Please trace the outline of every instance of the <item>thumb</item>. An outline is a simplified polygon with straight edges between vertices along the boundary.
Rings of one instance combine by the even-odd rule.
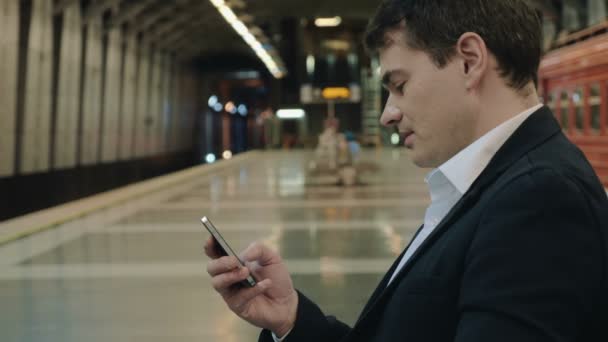
[[[241,259],[246,262],[256,262],[262,266],[266,266],[277,263],[281,262],[279,255],[274,251],[267,246],[257,242],[251,244],[248,248],[243,251],[241,255]]]

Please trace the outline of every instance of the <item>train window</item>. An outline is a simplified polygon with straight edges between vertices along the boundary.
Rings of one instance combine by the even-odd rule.
[[[600,97],[600,85],[597,83],[595,83],[590,86],[590,93],[589,102],[591,117],[591,126],[593,134],[599,134],[600,130],[601,121],[600,110],[601,110],[600,106],[601,102]]]
[[[560,121],[563,129],[566,130],[569,128],[569,117],[568,113],[569,109],[569,100],[568,91],[565,90],[561,92],[561,98],[559,112]]]
[[[554,93],[548,93],[546,99],[546,104],[548,108],[550,108],[557,116],[557,109],[556,107],[557,103],[556,94]]]
[[[577,87],[572,94],[574,104],[575,108],[575,121],[576,129],[580,131],[584,130],[584,109],[583,92],[581,87]]]

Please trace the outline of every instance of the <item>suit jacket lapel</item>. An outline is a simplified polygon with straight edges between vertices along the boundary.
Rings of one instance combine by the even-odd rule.
[[[528,118],[513,134],[498,151],[486,168],[463,196],[440,223],[420,246],[388,286],[386,285],[403,254],[397,260],[383,279],[364,310],[353,330],[362,325],[366,319],[370,317],[373,312],[382,307],[383,302],[387,300],[396,287],[421,255],[466,212],[476,203],[486,187],[496,180],[506,169],[525,154],[554,135],[561,132],[561,128],[554,118],[552,112],[546,107],[542,107]]]
[[[468,191],[442,221],[424,241],[406,263],[388,286],[387,284],[400,258],[395,263],[391,269],[387,274],[366,306],[355,327],[360,325],[377,309],[383,307],[382,302],[390,298],[389,294],[393,292],[403,278],[422,253],[431,246],[436,239],[447,230],[454,221],[473,204],[476,202],[477,192]]]
[[[404,255],[415,238],[420,232],[424,226],[420,226],[407,246],[396,259],[391,266],[382,279],[370,298],[367,303],[359,317],[359,320],[365,315],[367,310],[371,307],[381,293],[386,289],[388,282]]]

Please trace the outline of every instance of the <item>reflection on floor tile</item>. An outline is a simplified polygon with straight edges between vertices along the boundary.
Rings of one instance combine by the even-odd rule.
[[[241,341],[254,340],[257,330],[240,321],[226,310],[218,295],[213,292],[206,277],[201,276],[194,278],[160,278],[148,280],[103,280],[72,280],[0,281],[0,291],[3,305],[0,311],[0,329],[3,341],[127,341],[149,337],[153,340],[196,340],[201,341],[224,340]]]
[[[364,159],[382,166],[377,173],[362,175],[363,186],[349,188],[313,185],[305,171],[310,152],[270,152],[261,154],[260,160],[247,162],[188,184],[181,184],[163,201],[153,200],[136,208],[127,203],[119,207],[4,246],[0,250],[0,341],[114,341],[255,341],[260,330],[241,321],[230,312],[212,288],[205,270],[206,257],[202,255],[202,243],[209,236],[198,220],[203,215],[209,215],[235,250],[241,250],[254,241],[263,241],[280,252],[293,276],[296,286],[319,304],[324,311],[352,324],[383,274],[410,239],[421,222],[428,197],[423,179],[426,171],[417,169],[397,150],[365,152]]]
[[[208,234],[202,230],[198,232],[111,233],[90,233],[58,246],[52,250],[22,262],[23,265],[33,264],[134,263],[175,262],[194,260],[202,256],[202,245]],[[295,259],[329,257],[358,258],[373,258],[396,257],[404,246],[405,235],[408,231],[386,233],[386,231],[375,229],[358,229],[353,231],[345,230],[291,230],[279,232],[278,243],[281,255],[287,259]],[[223,233],[224,238],[237,250],[244,250],[252,241],[260,240],[266,235],[255,231],[248,230],[244,231],[229,231]],[[180,245],[179,249],[166,247]],[[391,249],[392,244],[395,248]]]

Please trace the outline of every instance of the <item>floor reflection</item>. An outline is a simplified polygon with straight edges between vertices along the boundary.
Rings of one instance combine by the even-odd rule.
[[[231,314],[211,287],[206,273],[202,245],[208,235],[197,219],[208,214],[236,250],[242,249],[255,240],[264,241],[281,253],[293,275],[295,285],[315,300],[327,312],[353,323],[371,292],[388,267],[411,237],[421,221],[428,200],[423,180],[425,172],[411,165],[400,150],[366,151],[361,158],[367,163],[379,166],[376,171],[366,173],[362,180],[363,186],[349,188],[311,183],[306,172],[310,152],[272,152],[260,154],[259,160],[243,163],[201,179],[178,185],[164,196],[150,196],[149,201],[128,202],[116,208],[99,212],[0,248],[0,340],[5,341],[209,341],[251,341],[257,338],[258,330],[244,323]]]

